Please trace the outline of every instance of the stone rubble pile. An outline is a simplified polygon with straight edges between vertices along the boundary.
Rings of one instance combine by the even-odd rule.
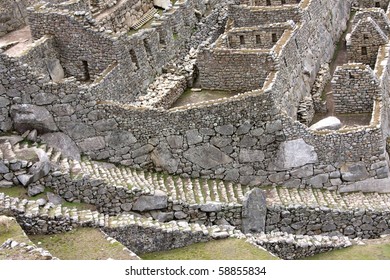
[[[147,91],[146,95],[140,96],[137,101],[132,104],[137,107],[141,107],[160,108],[169,109],[174,102],[183,94],[187,86],[187,82],[185,76],[179,76],[171,74],[163,74],[155,80],[155,82],[150,85]]]
[[[4,251],[6,258],[4,259],[8,259],[7,256],[11,259],[13,254],[17,255],[17,259],[21,258],[25,260],[58,260],[58,258],[54,257],[47,251],[42,248],[40,248],[35,245],[31,245],[23,242],[21,243],[11,239],[7,239],[1,246],[0,244],[0,252]]]

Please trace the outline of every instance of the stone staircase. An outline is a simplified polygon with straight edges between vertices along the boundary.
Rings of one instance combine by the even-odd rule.
[[[151,218],[147,218],[130,214],[122,214],[114,216],[105,215],[96,211],[86,210],[78,210],[75,208],[68,208],[61,205],[54,205],[50,203],[40,206],[38,202],[31,200],[17,198],[8,196],[0,192],[0,214],[15,216],[18,221],[29,234],[66,232],[74,227],[91,227],[115,229],[120,228],[124,228],[135,225],[146,229],[164,232],[184,232],[201,233],[205,236],[210,236],[210,238],[225,238],[231,235],[238,233],[239,231],[231,229],[231,227],[215,226],[209,227],[197,224],[190,224],[186,222],[178,222],[172,221],[168,223],[161,223]],[[26,225],[27,220],[31,223]],[[32,224],[31,221],[36,224]]]
[[[152,8],[146,13],[136,22],[129,28],[136,30],[140,29],[140,28],[154,17],[154,15],[159,11],[155,8]]]
[[[319,189],[302,189],[286,188],[280,187],[282,188],[273,188],[267,189],[267,205],[278,206],[282,208],[306,207],[315,208],[326,208],[343,211],[350,210],[355,210],[357,209],[364,210],[390,211],[390,194],[382,193],[364,193],[360,192],[350,193],[345,193],[341,194],[335,191],[331,191]]]
[[[0,158],[12,162],[16,160],[17,154],[27,148],[35,147],[44,150],[51,162],[54,176],[63,175],[69,175],[74,179],[86,177],[93,181],[103,181],[115,187],[127,189],[138,194],[153,194],[157,189],[167,193],[169,201],[190,204],[204,204],[212,202],[235,205],[241,204],[250,187],[218,180],[194,179],[144,171],[122,166],[97,162],[86,159],[81,161],[65,159],[60,152],[45,144],[29,143],[25,142],[12,145],[7,142],[2,144],[3,149],[0,149]],[[278,206],[286,208],[291,207],[319,207],[342,210],[349,210],[360,209],[386,211],[390,210],[390,194],[368,193],[357,192],[341,194],[335,191],[310,188],[301,189],[280,187],[265,189],[267,196],[267,205]],[[22,165],[29,166],[28,162],[22,163]]]

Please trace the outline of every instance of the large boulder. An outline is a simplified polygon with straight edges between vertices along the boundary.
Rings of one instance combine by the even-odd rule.
[[[11,105],[11,117],[14,125],[14,129],[20,133],[24,133],[25,131],[30,130],[36,129],[40,134],[44,133],[57,131],[58,129],[51,114],[46,108],[38,106],[27,104],[23,104],[19,105]]]
[[[337,130],[341,128],[342,124],[340,120],[336,117],[332,116],[325,118],[316,123],[311,126],[310,127],[311,130]]]
[[[80,160],[80,153],[79,149],[76,144],[69,136],[65,134],[60,132],[55,132],[57,133],[49,133],[45,134],[40,137],[44,142],[48,144],[48,146],[52,147],[60,151],[64,157],[71,159]]]
[[[157,190],[156,190],[154,194],[155,195],[143,195],[139,197],[133,205],[132,210],[135,211],[139,211],[141,212],[155,210],[163,209],[167,208],[168,204],[168,199],[167,195],[163,191]]]
[[[246,234],[249,233],[259,233],[265,231],[265,226],[267,209],[266,204],[266,197],[265,192],[257,188],[255,188],[246,194],[242,204],[242,232]]]
[[[33,183],[46,176],[50,172],[51,168],[50,161],[46,153],[42,149],[34,148],[28,148],[23,150],[24,152],[17,153],[17,159],[26,161],[33,162],[33,165],[29,168],[27,173],[19,175],[16,177],[23,186],[27,186]]]
[[[188,160],[197,165],[205,169],[211,169],[220,165],[231,163],[234,160],[214,146],[209,144],[204,145],[195,147],[189,149],[184,153],[184,157]]]
[[[302,139],[298,139],[294,140],[286,141],[280,144],[279,148],[275,162],[275,166],[280,169],[289,169],[303,166],[307,164],[314,163],[318,162],[318,157],[313,146],[309,145]]]
[[[154,6],[159,7],[163,9],[167,9],[166,10],[171,8],[172,6],[172,4],[170,0],[154,0]]]
[[[347,163],[341,166],[340,170],[341,172],[341,176],[343,181],[352,182],[360,181],[368,178],[369,176],[366,166],[363,162],[358,162],[356,163]]]
[[[57,59],[47,59],[46,62],[47,69],[51,79],[54,82],[58,82],[64,79],[65,76],[63,67],[61,65],[59,60]]]
[[[171,174],[176,172],[178,168],[179,162],[177,159],[175,159],[169,149],[168,145],[164,143],[161,143],[158,147],[154,149],[154,150],[151,154],[151,158],[153,162],[156,167],[159,167]]]

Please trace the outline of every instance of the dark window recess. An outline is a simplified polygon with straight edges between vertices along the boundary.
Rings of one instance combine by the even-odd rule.
[[[266,0],[266,4],[267,6],[271,6],[271,0]]]
[[[367,47],[361,47],[361,54],[363,55],[367,55],[368,54],[367,51]]]
[[[256,44],[259,45],[261,44],[261,39],[260,35],[256,35]]]
[[[90,75],[89,71],[88,62],[86,61],[82,61],[83,66],[83,70],[84,74],[83,72],[84,79],[85,81],[89,81],[90,79]]]
[[[131,60],[134,65],[137,71],[139,69],[139,65],[137,57],[135,52],[132,48],[130,51],[130,54]]]
[[[148,56],[152,56],[152,51],[149,43],[147,39],[145,39],[143,40],[145,49]]]
[[[272,33],[272,42],[275,43],[278,41],[277,36],[277,34],[276,33]]]
[[[241,45],[245,45],[245,40],[244,36],[240,35],[242,36],[239,36],[240,42]]]
[[[380,8],[381,7],[380,2],[375,2],[375,7]]]

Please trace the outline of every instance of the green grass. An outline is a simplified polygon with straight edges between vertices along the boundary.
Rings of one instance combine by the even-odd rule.
[[[212,241],[205,243],[199,243],[186,247],[163,252],[148,253],[140,256],[142,259],[149,260],[276,260],[277,258],[262,250],[242,240],[231,238],[223,240]]]
[[[99,229],[89,228],[77,228],[79,229],[64,233],[52,235],[39,235],[29,236],[32,241],[39,246],[51,252],[55,256],[62,260],[102,260],[110,258],[118,260],[128,260],[133,259],[127,252],[123,251],[123,245],[119,243],[112,244],[105,239],[104,236]]]
[[[352,246],[344,249],[341,249],[325,253],[318,254],[305,259],[310,260],[390,260],[390,241],[386,242],[388,243],[382,244],[370,244],[361,246],[359,245]]]
[[[7,240],[11,238],[16,241],[20,243],[22,242],[30,244],[31,243],[27,237],[24,233],[24,232],[16,221],[12,221],[10,225],[9,231],[5,231],[5,228],[1,227],[0,230],[0,245],[4,243]]]

